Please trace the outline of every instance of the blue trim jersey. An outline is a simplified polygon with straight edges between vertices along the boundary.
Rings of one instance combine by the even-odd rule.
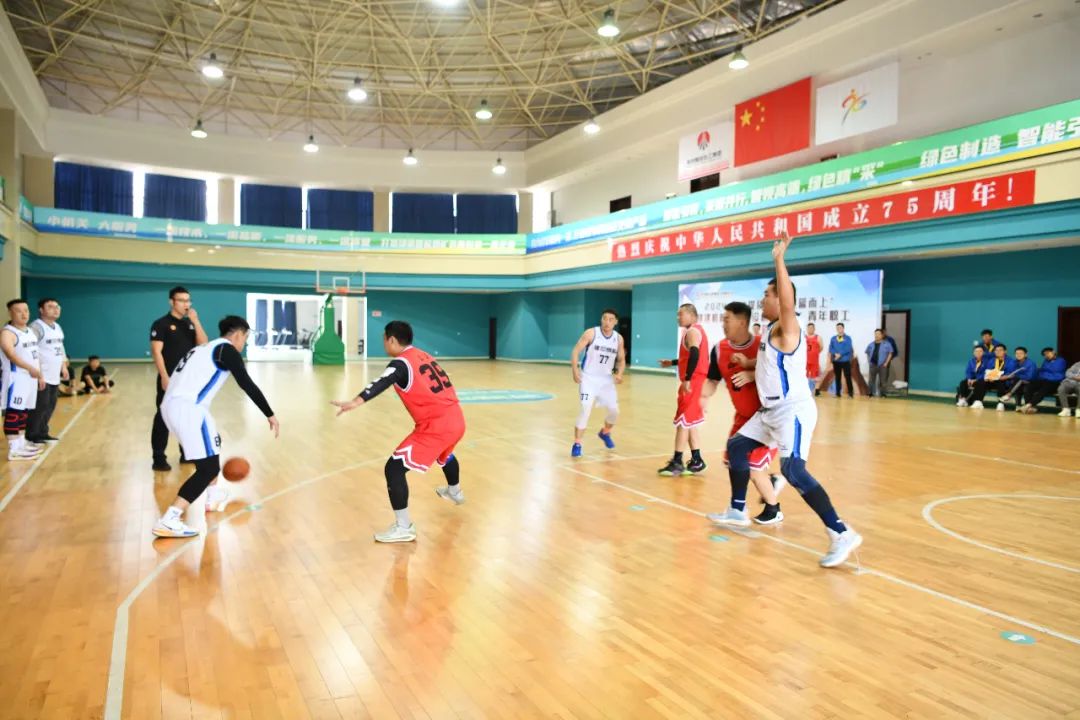
[[[610,336],[604,336],[601,327],[593,327],[594,335],[592,342],[586,347],[584,356],[581,362],[581,368],[583,373],[590,376],[611,378],[614,373],[620,341],[620,336],[618,332],[613,330]]]
[[[805,338],[800,327],[799,341],[795,349],[789,353],[783,353],[772,344],[772,333],[776,322],[769,325],[761,340],[759,348],[755,381],[761,403],[764,408],[771,408],[786,403],[792,403],[813,398],[806,379],[807,351]]]

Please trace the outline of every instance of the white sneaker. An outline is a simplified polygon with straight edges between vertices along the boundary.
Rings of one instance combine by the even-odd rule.
[[[1006,408],[1005,406],[1005,402],[1003,401],[999,401],[997,405],[996,410],[998,412],[1004,412]]]
[[[717,525],[733,527],[741,527],[745,528],[751,526],[751,521],[748,513],[744,510],[740,510],[730,507],[723,513],[710,513],[706,516],[709,521]]]
[[[957,401],[956,406],[958,407],[965,408],[969,406],[967,400],[963,398],[962,398]]]
[[[1065,408],[1059,412],[1058,417],[1072,417],[1072,410],[1069,408]]]
[[[778,500],[781,493],[789,484],[785,476],[779,473],[770,474],[770,480],[772,484],[775,496]]]
[[[216,485],[212,485],[208,488],[205,508],[206,512],[222,512],[226,510],[229,498],[229,491]]]
[[[9,461],[24,460],[33,460],[37,458],[41,455],[41,450],[32,448],[28,446],[24,446],[17,449],[13,448],[9,449],[8,458]]]
[[[461,505],[465,503],[465,498],[462,490],[459,489],[456,493],[451,492],[450,486],[441,486],[435,488],[435,491],[439,497],[446,499],[457,505]]]
[[[827,568],[832,568],[843,564],[852,552],[862,544],[864,538],[849,527],[847,530],[840,534],[828,528],[829,535],[832,540],[829,551],[820,559],[820,566]]]
[[[973,409],[984,409],[984,405],[983,405],[982,401],[974,401],[971,405],[972,410]]]
[[[384,543],[415,542],[417,536],[415,524],[411,524],[407,527],[401,527],[396,522],[385,531],[373,534],[376,542]]]
[[[163,516],[155,525],[152,532],[155,536],[165,538],[187,538],[197,536],[200,532],[196,529],[188,526],[179,518],[171,520],[166,520]]]

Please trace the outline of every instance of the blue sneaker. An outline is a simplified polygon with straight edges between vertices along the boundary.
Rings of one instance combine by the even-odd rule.
[[[574,443],[572,447],[571,453],[571,457],[582,457],[582,447],[580,443]]]
[[[611,438],[610,434],[606,434],[602,431],[598,432],[598,436],[603,442],[608,449],[615,449],[615,444]]]

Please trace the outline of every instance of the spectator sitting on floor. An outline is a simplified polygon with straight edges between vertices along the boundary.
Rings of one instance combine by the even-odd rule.
[[[88,358],[88,365],[83,367],[81,374],[82,387],[78,394],[99,393],[110,393],[115,383],[108,377],[107,372],[100,360],[99,356],[93,355]]]
[[[1065,378],[1065,372],[1067,364],[1064,358],[1059,357],[1051,347],[1044,347],[1041,352],[1044,360],[1038,371],[1035,379],[1028,384],[1028,388],[1024,398],[1024,404],[1022,411],[1027,414],[1033,414],[1037,412],[1037,405],[1048,395],[1056,393],[1059,385]]]
[[[983,378],[987,365],[984,349],[980,344],[973,348],[972,357],[967,364],[964,378],[958,386],[956,396],[957,400],[956,407],[969,407],[968,399],[972,394],[977,381]]]
[[[994,338],[992,329],[983,329],[981,335],[982,340],[981,345],[984,350],[985,356],[988,360],[993,357],[995,348],[1003,344]]]
[[[1034,362],[1027,357],[1027,349],[1021,345],[1014,350],[1015,366],[1013,372],[1002,378],[1012,384],[1006,395],[1002,396],[999,405],[999,409],[1004,410],[1003,404],[1007,401],[1015,399],[1017,412],[1022,411],[1023,401],[1029,383],[1036,378],[1037,368]]]
[[[1001,343],[994,347],[994,356],[988,361],[983,376],[976,380],[969,401],[972,409],[983,409],[983,400],[987,392],[992,391],[997,393],[999,397],[999,409],[1004,411],[1004,401],[1000,399],[1008,394],[1011,383],[1003,378],[1015,370],[1015,360],[1007,355],[1007,347]]]
[[[1066,372],[1065,378],[1059,385],[1057,393],[1058,399],[1062,409],[1058,415],[1062,417],[1068,417],[1072,416],[1072,412],[1069,402],[1069,395],[1078,395],[1078,404],[1080,404],[1080,361],[1072,365]],[[1079,406],[1076,415],[1080,418],[1080,408]]]
[[[71,397],[75,395],[74,379],[71,370],[70,362],[66,357],[64,360],[64,368],[67,372],[66,377],[62,374],[58,388],[58,396]]]

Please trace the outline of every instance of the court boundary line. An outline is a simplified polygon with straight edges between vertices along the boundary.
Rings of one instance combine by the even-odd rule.
[[[923,449],[944,454],[949,454],[958,456],[1017,465],[1055,472],[1059,472],[1067,474],[1080,475],[1080,470],[1071,470],[1063,468],[1059,468],[1003,458],[978,454],[939,448],[928,446],[922,446]]]
[[[24,487],[43,464],[45,460],[60,443],[54,442],[49,444],[46,449],[32,464],[28,472],[16,482],[0,501],[0,513],[2,513],[13,500],[19,491]],[[57,437],[58,441],[63,439],[66,434],[70,430],[99,396],[94,393],[64,428]],[[112,375],[112,378],[119,374],[120,370],[116,370]]]
[[[255,508],[282,496],[339,474],[384,461],[383,456],[339,468],[294,484],[248,503],[242,508],[226,516],[211,526],[207,526],[205,533],[193,538],[194,542],[185,542],[170,552],[145,576],[136,584],[117,608],[111,650],[103,720],[120,720],[122,712],[126,667],[127,642],[129,633],[130,608],[143,592],[179,557],[193,548],[203,545],[200,541],[243,514],[253,512]]]
[[[944,504],[966,500],[981,499],[1031,499],[1080,501],[1080,497],[1074,496],[1057,496],[1033,494],[980,494],[978,495],[954,496],[939,499],[926,504],[923,508],[922,515],[925,521],[932,527],[942,533],[955,539],[983,549],[1017,559],[1035,563],[1073,573],[1080,573],[1080,568],[1038,558],[1034,556],[1008,550],[977,541],[945,527],[933,517],[932,513],[935,508]]]
[[[898,577],[863,565],[856,566],[848,562],[843,565],[855,570],[855,575],[872,575],[894,583],[929,595],[1026,628],[1080,646],[1080,638],[1028,621]],[[705,513],[650,494],[562,464],[560,468],[591,479],[595,483],[602,483],[647,498],[652,502],[664,505],[702,517],[706,517]],[[782,545],[820,557],[821,552],[800,544],[757,531],[748,532],[717,526],[717,529],[724,529],[749,539],[764,538]]]

